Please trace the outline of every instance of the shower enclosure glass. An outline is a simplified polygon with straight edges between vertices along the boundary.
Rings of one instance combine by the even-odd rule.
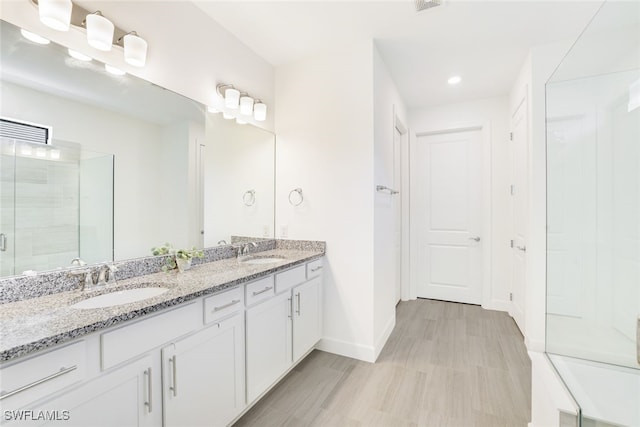
[[[546,350],[559,373],[581,409],[581,425],[640,425],[640,350],[638,342],[640,307],[640,2],[606,2],[555,71],[546,86],[547,176],[547,287]]]
[[[0,277],[15,275],[30,270],[41,271],[69,265],[72,259],[79,258],[88,263],[111,261],[113,257],[113,155],[91,152],[81,149],[79,144],[54,140],[53,145],[37,144],[9,138],[0,138]]]

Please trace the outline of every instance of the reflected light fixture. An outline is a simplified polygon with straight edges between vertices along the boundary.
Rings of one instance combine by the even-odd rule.
[[[248,123],[247,122],[239,118],[236,118],[236,123],[240,125],[244,125]]]
[[[23,37],[24,37],[28,40],[35,43],[45,45],[49,44],[50,42],[49,40],[43,37],[36,34],[23,29],[20,29],[21,33]]]
[[[103,51],[110,51],[112,47],[115,28],[114,24],[108,19],[104,17],[100,11],[99,11],[86,15],[85,22],[87,34],[87,40],[88,44],[96,49]]]
[[[108,64],[105,64],[105,70],[111,74],[121,76],[126,74],[126,72],[116,67],[112,66]]]
[[[68,31],[70,26],[73,5],[71,0],[38,0],[39,17],[41,22],[45,25],[57,31]]]
[[[207,109],[209,113],[215,114],[221,112],[218,109],[212,106],[208,106]]]
[[[61,155],[61,151],[57,149],[52,149],[50,152],[50,158],[56,160],[60,159]]]
[[[236,118],[233,116],[235,115],[230,114],[226,112],[223,112],[223,118],[229,120]]]
[[[78,60],[87,62],[92,61],[92,58],[77,51],[70,49],[68,49],[68,54],[72,57]]]
[[[451,76],[447,81],[449,85],[455,85],[461,82],[461,77],[459,76]]]

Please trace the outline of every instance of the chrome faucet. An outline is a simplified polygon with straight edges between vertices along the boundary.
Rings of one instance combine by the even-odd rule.
[[[81,259],[78,257],[72,259],[70,265],[73,266],[82,266],[86,265],[86,262],[85,262]]]
[[[90,268],[73,270],[68,273],[71,276],[78,276],[80,279],[80,285],[81,291],[87,291],[99,288],[116,282],[115,273],[117,269],[114,265],[104,264],[96,268]],[[97,273],[97,280],[94,279]]]
[[[253,246],[255,249],[257,246],[258,245],[254,242],[249,242],[245,244],[244,244],[241,249],[242,255],[246,255],[249,253],[250,247],[251,246]]]

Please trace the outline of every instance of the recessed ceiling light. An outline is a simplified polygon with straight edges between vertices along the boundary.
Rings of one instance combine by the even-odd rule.
[[[32,42],[45,45],[50,43],[50,40],[47,39],[43,37],[28,31],[21,29],[21,32],[22,36]]]
[[[447,82],[451,85],[455,85],[461,82],[461,77],[459,76],[453,76],[449,78]]]
[[[125,71],[115,67],[108,64],[105,64],[105,67],[106,71],[112,74],[116,75],[121,76],[126,74]]]
[[[72,57],[78,60],[87,62],[92,60],[92,58],[91,57],[71,49],[68,49],[68,54]]]

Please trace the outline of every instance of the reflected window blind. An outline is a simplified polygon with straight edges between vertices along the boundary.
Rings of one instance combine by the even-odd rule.
[[[17,121],[12,119],[4,118],[0,118],[0,137],[14,139],[33,143],[50,144],[51,138],[51,127],[30,123]]]

